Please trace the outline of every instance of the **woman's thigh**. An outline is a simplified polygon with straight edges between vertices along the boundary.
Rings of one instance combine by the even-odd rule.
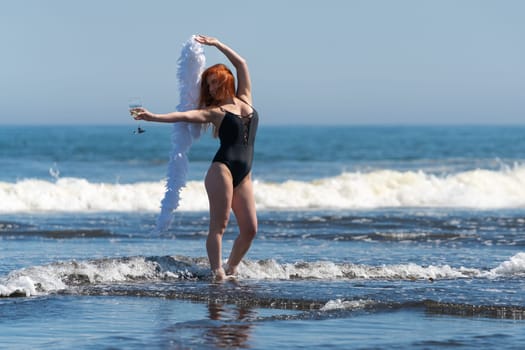
[[[211,164],[205,179],[205,185],[208,196],[210,208],[210,226],[215,225],[223,226],[225,227],[228,221],[232,205],[233,189],[231,178],[231,174],[228,168],[222,163],[215,162]]]
[[[253,184],[251,180],[251,173],[233,191],[232,206],[239,228],[241,234],[255,235],[257,228],[257,223],[256,208],[253,188]]]

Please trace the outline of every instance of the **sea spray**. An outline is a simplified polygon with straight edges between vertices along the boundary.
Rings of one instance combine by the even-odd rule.
[[[137,257],[112,258],[84,261],[73,261],[52,263],[47,265],[30,267],[10,272],[6,277],[0,277],[0,297],[43,295],[63,290],[73,291],[74,287],[104,284],[135,283],[188,280],[207,281],[211,279],[206,259],[181,256],[147,257]],[[237,279],[242,280],[351,280],[359,279],[425,281],[435,281],[445,279],[462,279],[483,278],[492,279],[500,277],[522,277],[525,273],[525,253],[521,252],[500,263],[495,269],[485,270],[480,268],[454,267],[448,265],[432,266],[423,266],[413,263],[375,266],[325,261],[282,263],[272,259],[254,261],[246,259],[240,264]]]
[[[517,166],[511,169],[495,170],[475,170],[440,176],[419,171],[411,171],[381,170],[364,173],[358,172],[344,173],[338,176],[307,181],[291,180],[279,183],[268,182],[255,179],[254,188],[258,210],[323,209],[359,209],[415,207],[460,208],[486,209],[525,208],[525,166]],[[139,182],[131,184],[95,183],[79,178],[60,178],[56,182],[32,179],[21,180],[15,183],[0,182],[0,213],[56,211],[77,212],[118,211],[122,212],[147,211],[153,212],[159,210],[159,201],[163,193],[163,182]],[[189,181],[181,193],[180,211],[208,211],[208,202],[202,181]]]

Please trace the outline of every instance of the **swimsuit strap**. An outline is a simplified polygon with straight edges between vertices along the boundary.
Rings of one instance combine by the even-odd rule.
[[[248,103],[243,99],[239,97],[236,96],[238,99],[245,103],[249,106],[254,110],[256,109],[252,106],[252,105]]]
[[[236,96],[236,98],[237,98],[252,108],[252,112],[245,116],[239,114],[233,113],[225,109],[221,106],[219,106],[219,108],[222,112],[227,113],[233,114],[238,116],[242,118],[247,118],[254,114],[255,110],[255,109],[252,105],[248,103],[243,99]]]

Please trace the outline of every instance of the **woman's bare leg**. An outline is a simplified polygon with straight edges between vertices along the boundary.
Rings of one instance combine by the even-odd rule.
[[[222,265],[222,237],[227,226],[230,214],[233,194],[233,187],[231,178],[231,174],[228,168],[223,164],[214,162],[210,167],[206,176],[205,183],[209,201],[210,213],[210,220],[208,237],[206,243],[207,252],[212,272],[217,280],[222,280],[225,275]]]
[[[256,209],[252,183],[251,178],[251,173],[233,191],[232,208],[236,217],[240,232],[233,245],[228,261],[228,269],[227,274],[235,274],[238,265],[250,247],[253,240],[257,232],[257,222]]]

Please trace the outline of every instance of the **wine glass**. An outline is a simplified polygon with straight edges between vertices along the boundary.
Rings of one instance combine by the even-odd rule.
[[[135,110],[138,108],[142,108],[142,101],[140,97],[134,97],[129,99],[128,104],[129,110],[132,117],[134,117],[139,113]],[[140,134],[145,132],[145,130],[141,128],[139,123],[139,125],[136,131],[133,132],[136,134]]]
[[[142,107],[142,103],[141,98],[138,97],[134,97],[129,99],[129,104],[128,104],[130,112],[133,118],[137,113],[135,112],[137,111],[133,111],[137,108],[141,108]]]

